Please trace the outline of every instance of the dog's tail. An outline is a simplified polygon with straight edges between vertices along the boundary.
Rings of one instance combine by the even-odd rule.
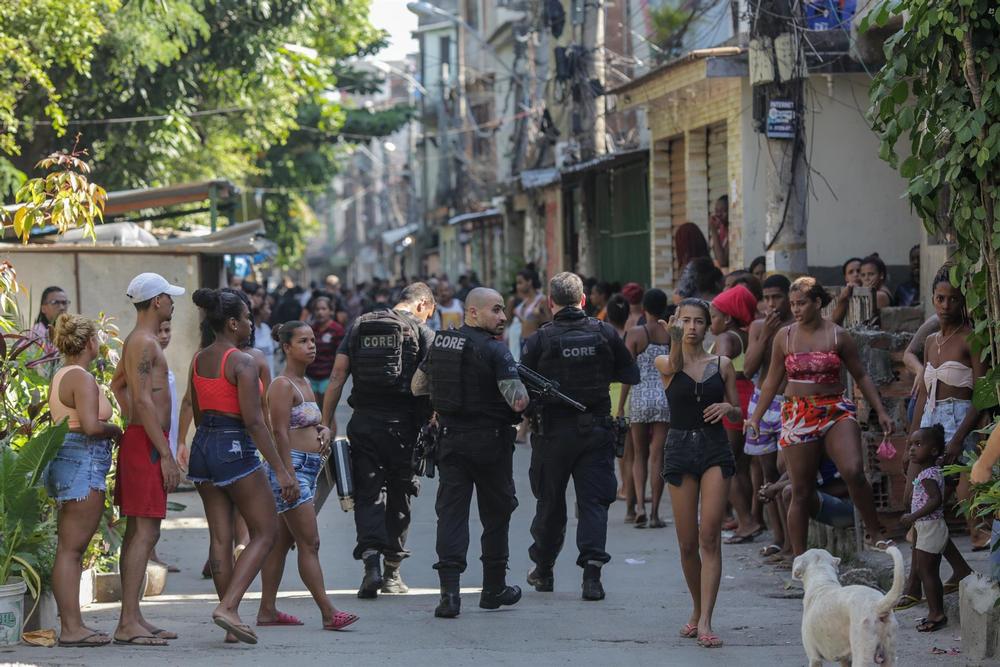
[[[905,579],[905,572],[903,559],[899,549],[894,546],[890,546],[886,551],[892,557],[894,564],[893,582],[890,589],[876,605],[875,609],[880,618],[887,617],[894,607],[901,596],[903,590]]]

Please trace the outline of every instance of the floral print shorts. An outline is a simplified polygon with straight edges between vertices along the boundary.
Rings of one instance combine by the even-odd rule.
[[[853,402],[841,395],[828,395],[828,396],[786,397],[781,410],[781,434],[778,442],[782,448],[822,439],[835,424],[847,420],[856,420],[856,407]]]

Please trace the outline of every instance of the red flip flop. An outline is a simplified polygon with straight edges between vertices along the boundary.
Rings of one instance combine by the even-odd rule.
[[[341,630],[354,623],[359,620],[358,616],[351,613],[340,611],[335,614],[331,623],[324,623],[323,628],[326,630]]]
[[[257,621],[256,626],[261,627],[286,626],[299,626],[304,625],[302,621],[293,615],[278,611],[276,614],[275,620],[263,622]]]

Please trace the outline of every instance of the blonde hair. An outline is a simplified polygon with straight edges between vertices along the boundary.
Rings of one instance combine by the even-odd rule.
[[[92,320],[83,316],[69,313],[63,313],[58,316],[53,326],[52,333],[52,341],[63,356],[74,356],[80,354],[86,347],[90,341],[97,333],[98,329],[96,323]]]

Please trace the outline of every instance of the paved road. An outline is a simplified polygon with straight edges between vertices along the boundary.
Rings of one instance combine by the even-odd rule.
[[[137,663],[192,666],[258,663],[294,665],[335,661],[345,665],[383,665],[399,659],[412,667],[468,664],[601,666],[634,664],[695,665],[804,665],[799,633],[801,601],[786,586],[787,573],[777,573],[760,563],[755,554],[760,545],[726,546],[722,588],[714,627],[727,645],[710,651],[676,635],[690,612],[673,529],[639,530],[623,523],[623,503],[612,506],[609,545],[614,560],[603,570],[608,597],[603,603],[580,600],[580,569],[575,566],[575,548],[565,551],[556,567],[556,592],[546,595],[529,590],[523,581],[530,565],[527,553],[533,506],[527,479],[529,451],[519,446],[515,456],[515,473],[520,504],[512,520],[510,581],[526,588],[523,600],[514,607],[491,612],[478,609],[478,524],[474,523],[469,571],[463,581],[463,614],[456,620],[435,619],[432,614],[437,598],[437,579],[433,564],[435,481],[424,480],[424,490],[416,501],[410,543],[414,556],[404,563],[403,576],[411,588],[409,595],[364,601],[355,598],[362,567],[350,558],[354,540],[353,517],[340,511],[334,497],[321,513],[322,556],[327,584],[337,606],[362,616],[349,632],[322,632],[319,615],[289,559],[279,607],[307,621],[302,628],[259,628],[260,645],[223,645],[223,632],[209,621],[215,598],[211,582],[199,576],[207,548],[207,533],[197,493],[177,493],[171,498],[188,506],[184,513],[171,513],[164,525],[160,555],[183,569],[170,577],[165,595],[143,602],[148,619],[181,635],[169,648],[42,649],[22,647],[0,653],[0,663],[14,663],[117,666]],[[958,646],[957,629],[926,637],[911,630],[920,608],[901,613],[901,664],[936,663],[957,665],[956,659],[929,655],[930,646]],[[117,605],[91,605],[84,613],[88,624],[111,632],[117,617]],[[259,579],[240,608],[245,619],[254,619]],[[574,545],[575,521],[570,517],[566,544]],[[346,426],[347,412],[338,423]]]

